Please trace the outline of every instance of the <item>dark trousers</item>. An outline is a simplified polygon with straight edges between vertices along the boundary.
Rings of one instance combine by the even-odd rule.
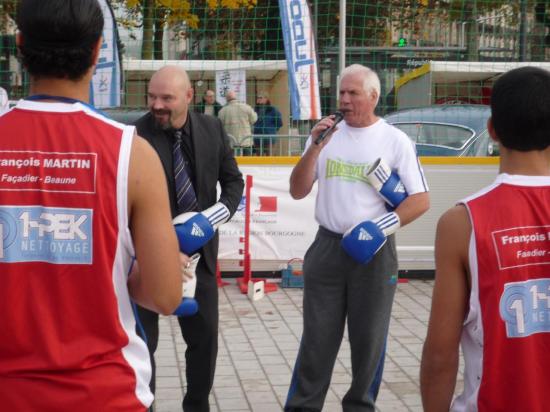
[[[321,228],[304,258],[304,287],[303,306],[304,326],[302,338],[284,411],[321,411],[345,328],[347,322],[351,351],[352,381],[348,391],[342,400],[342,411],[347,412],[371,412],[375,410],[374,404],[381,379],[386,339],[396,284],[397,260],[394,237],[390,236],[385,244],[368,264],[362,265],[355,262],[340,246],[341,236]]]
[[[200,261],[197,270],[197,282],[196,297],[199,307],[199,311],[196,315],[189,317],[179,317],[178,320],[183,338],[187,345],[186,354],[186,370],[187,390],[182,404],[183,412],[209,412],[209,406],[208,397],[213,385],[218,347],[218,291],[215,276],[207,272],[204,262]],[[158,320],[158,314],[138,306],[138,314],[139,320],[144,330],[153,368],[153,372],[150,385],[152,391],[155,392],[155,369],[154,354],[157,348],[159,335]]]

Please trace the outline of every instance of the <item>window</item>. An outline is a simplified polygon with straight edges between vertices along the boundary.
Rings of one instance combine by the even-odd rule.
[[[395,126],[407,134],[415,143],[422,144],[426,144],[451,147],[457,149],[463,147],[466,143],[474,134],[471,130],[460,126],[431,123],[418,123],[403,123],[393,124]]]

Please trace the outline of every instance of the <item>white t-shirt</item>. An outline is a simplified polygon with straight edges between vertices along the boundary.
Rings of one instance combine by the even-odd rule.
[[[327,145],[321,150],[316,167],[316,179],[318,183],[318,191],[316,203],[315,218],[320,225],[330,230],[341,234],[362,221],[374,219],[386,213],[385,201],[365,179],[364,174],[378,158],[382,158],[399,176],[409,195],[428,191],[428,187],[415,150],[414,144],[405,133],[390,125],[384,119],[380,119],[369,127],[357,128],[351,127],[342,122]],[[306,143],[306,151],[311,143],[311,136]]]

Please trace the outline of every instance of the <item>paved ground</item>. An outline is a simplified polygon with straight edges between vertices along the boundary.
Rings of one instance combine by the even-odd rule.
[[[282,289],[268,294],[261,300],[253,302],[240,292],[234,282],[220,289],[220,324],[218,365],[211,402],[211,411],[259,411],[263,412],[282,411],[302,331],[302,289]],[[433,281],[411,280],[405,283],[399,283],[393,307],[383,381],[377,403],[378,411],[422,411],[419,389],[419,368],[422,346],[426,332]],[[156,412],[171,412],[180,411],[183,391],[185,387],[184,358],[185,345],[180,335],[177,321],[172,317],[162,317],[161,322],[161,339],[157,353],[157,389]],[[341,411],[340,400],[347,389],[351,378],[350,351],[346,336],[340,350],[323,411],[330,412]]]

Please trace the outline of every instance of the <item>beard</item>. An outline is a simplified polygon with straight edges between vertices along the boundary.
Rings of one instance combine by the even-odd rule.
[[[173,128],[172,123],[172,115],[173,115],[172,111],[168,110],[151,110],[151,115],[152,113],[156,129],[164,130],[168,130]],[[162,120],[158,117],[156,116],[168,116],[166,120]]]

